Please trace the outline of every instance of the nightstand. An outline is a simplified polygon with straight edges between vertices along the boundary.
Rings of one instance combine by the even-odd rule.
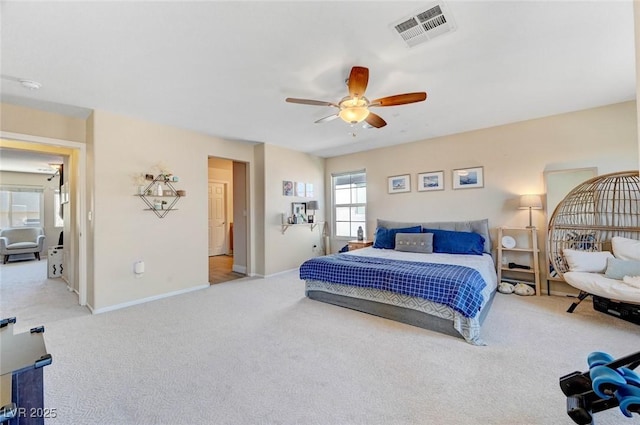
[[[373,241],[369,241],[365,239],[365,240],[360,241],[356,240],[349,241],[348,243],[349,251],[355,250],[371,246],[373,245]]]

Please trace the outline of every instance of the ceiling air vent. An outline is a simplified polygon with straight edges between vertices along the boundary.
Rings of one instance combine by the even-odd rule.
[[[425,42],[439,36],[456,30],[456,25],[450,12],[443,2],[439,2],[430,6],[411,16],[402,19],[392,24],[393,30],[399,34],[409,47],[413,47],[418,44]]]

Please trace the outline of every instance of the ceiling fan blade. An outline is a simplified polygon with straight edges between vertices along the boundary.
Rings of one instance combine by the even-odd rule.
[[[393,106],[406,104],[424,101],[427,97],[427,94],[424,92],[417,92],[411,93],[402,94],[376,99],[370,102],[370,106]]]
[[[370,112],[366,119],[365,120],[368,124],[374,127],[379,128],[386,126],[387,124],[384,119],[383,119],[379,116],[378,115],[371,112]]]
[[[286,98],[285,101],[291,103],[320,106],[330,106],[337,107],[339,106],[334,103],[325,101],[311,100],[307,99],[291,98]]]
[[[351,71],[348,82],[349,93],[351,97],[363,97],[368,84],[369,72],[368,68],[362,67],[354,66]]]
[[[322,123],[326,122],[331,121],[339,117],[339,114],[334,114],[320,119],[314,122],[317,123]]]

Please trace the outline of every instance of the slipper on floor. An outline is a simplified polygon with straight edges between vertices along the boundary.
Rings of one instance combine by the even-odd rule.
[[[499,283],[498,290],[499,292],[505,294],[510,294],[514,292],[514,285],[504,281]]]
[[[527,296],[535,295],[535,290],[530,286],[526,284],[521,283],[517,283],[514,288],[514,292],[518,295]]]

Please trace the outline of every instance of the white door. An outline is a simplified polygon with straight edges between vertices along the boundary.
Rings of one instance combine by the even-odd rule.
[[[226,183],[209,182],[209,255],[212,256],[226,254],[226,201]]]

